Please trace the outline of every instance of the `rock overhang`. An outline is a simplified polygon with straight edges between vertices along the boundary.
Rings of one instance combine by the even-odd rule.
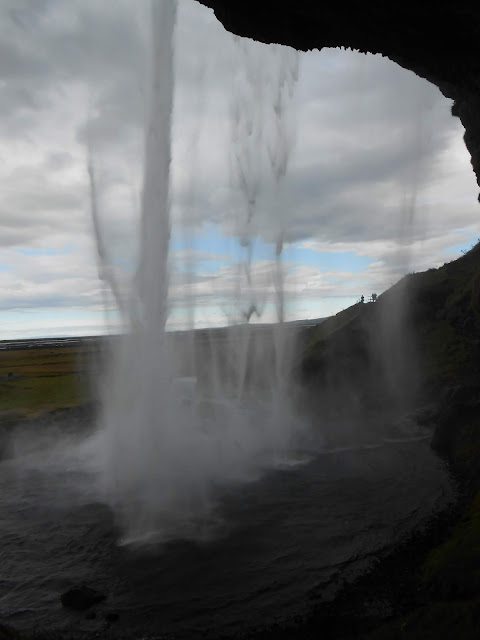
[[[480,3],[475,4],[464,0],[453,2],[442,0],[434,4],[420,0],[388,3],[375,0],[363,3],[350,0],[342,2],[320,2],[312,0],[199,0],[202,4],[213,9],[217,18],[232,33],[262,42],[284,44],[303,51],[328,47],[346,47],[365,53],[381,54],[439,87],[443,94],[453,100],[452,115],[459,117],[465,129],[465,141],[477,179],[480,186]]]

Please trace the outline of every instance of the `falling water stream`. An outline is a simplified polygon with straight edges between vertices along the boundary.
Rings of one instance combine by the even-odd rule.
[[[115,350],[104,395],[105,475],[107,493],[128,540],[203,537],[219,490],[227,485],[253,480],[267,464],[267,457],[284,454],[301,421],[293,414],[293,388],[287,393],[289,341],[293,337],[284,335],[281,250],[283,229],[279,228],[272,286],[275,290],[279,323],[271,340],[256,336],[245,324],[233,339],[211,346],[207,374],[205,357],[188,359],[200,364],[182,375],[178,348],[166,332],[169,287],[168,260],[170,232],[170,193],[171,128],[174,85],[173,69],[176,2],[152,2],[152,39],[150,112],[146,129],[139,262],[125,320],[128,330]],[[244,202],[241,240],[247,258],[238,265],[245,277],[242,296],[238,303],[260,315],[258,301],[253,298],[252,251],[255,217],[259,200],[264,194],[262,176],[267,163],[277,191],[288,167],[289,145],[283,121],[287,103],[292,97],[297,65],[297,52],[285,53],[278,48],[267,52],[276,64],[266,64],[258,50],[252,52],[241,43],[237,46],[246,76],[233,104],[233,150],[232,177]],[[266,138],[270,119],[274,125]],[[260,351],[268,358],[260,362]]]
[[[295,351],[295,331],[285,326],[282,253],[287,223],[280,202],[293,141],[287,123],[298,71],[298,53],[277,47],[265,50],[264,57],[237,41],[241,69],[232,104],[231,183],[239,196],[238,233],[242,243],[241,290],[234,291],[237,326],[188,336],[165,331],[169,308],[170,174],[176,4],[174,0],[152,1],[150,109],[145,136],[139,260],[130,293],[121,295],[108,269],[99,232],[97,238],[101,270],[119,302],[127,332],[116,341],[102,386],[103,407],[96,432],[85,435],[84,425],[55,425],[42,439],[22,431],[12,438],[8,459],[0,463],[0,503],[2,518],[0,544],[5,552],[4,576],[0,578],[0,616],[21,628],[60,627],[65,637],[102,632],[103,619],[65,611],[59,605],[58,594],[73,584],[88,583],[109,595],[101,611],[116,610],[122,618],[117,637],[143,637],[167,633],[179,638],[235,634],[308,613],[312,603],[335,594],[339,583],[366,570],[378,555],[447,504],[453,495],[447,471],[428,448],[429,433],[409,420],[392,424],[367,424],[347,443],[311,438],[322,416],[305,419],[296,401],[296,387],[289,374]],[[245,321],[260,315],[266,301],[259,298],[252,266],[257,217],[265,205],[278,208],[269,285],[279,321],[272,327],[256,327]],[[93,161],[90,168],[92,213],[98,217]]]

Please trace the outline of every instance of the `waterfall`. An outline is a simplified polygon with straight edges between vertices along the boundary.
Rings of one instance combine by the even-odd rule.
[[[287,354],[291,354],[292,332],[284,332],[283,284],[281,258],[285,228],[284,216],[279,214],[270,287],[276,304],[279,327],[260,329],[244,324],[218,331],[178,334],[167,332],[169,281],[170,197],[171,129],[174,88],[174,35],[176,1],[152,2],[151,27],[151,78],[149,117],[145,132],[144,170],[138,266],[130,295],[119,305],[127,331],[115,343],[103,391],[104,478],[107,495],[127,541],[164,540],[176,537],[199,539],[218,530],[216,506],[225,487],[254,480],[272,464],[272,458],[288,450],[299,424],[293,405],[294,388],[289,386]],[[247,247],[246,262],[238,264],[245,277],[244,291],[236,294],[238,307],[254,308],[260,314],[259,305],[255,304],[251,249],[259,195],[266,190],[270,192],[270,206],[277,206],[280,186],[287,169],[290,146],[284,122],[284,112],[293,92],[298,66],[297,52],[286,54],[279,48],[263,48],[268,64],[258,58],[258,49],[252,58],[247,49],[240,56],[249,82],[234,98],[232,147],[234,158],[231,181],[244,199],[245,209],[239,218],[241,244]],[[91,171],[92,211],[96,222],[95,183]],[[268,75],[252,76],[252,60]],[[258,91],[264,86],[268,88],[259,100]],[[105,252],[99,242],[100,263]],[[267,169],[271,182],[264,178]]]

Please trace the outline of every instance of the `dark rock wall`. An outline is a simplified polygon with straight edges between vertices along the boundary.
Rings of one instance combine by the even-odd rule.
[[[450,461],[452,468],[468,488],[480,492],[480,242],[462,257],[439,268],[408,275],[379,297],[377,304],[357,304],[305,332],[305,340],[299,370],[308,400],[312,399],[315,414],[332,423],[336,432],[348,413],[367,428],[383,417],[385,423],[391,424],[394,417],[406,412],[418,422],[432,428],[432,447]],[[397,323],[391,321],[403,307],[403,312]]]
[[[324,47],[348,47],[362,52],[379,53],[438,86],[444,95],[455,100],[453,114],[459,117],[466,130],[465,143],[471,155],[472,165],[480,186],[480,4],[466,0],[429,2],[423,0],[396,2],[361,2],[349,0],[342,2],[321,2],[313,0],[198,0],[212,9],[228,31],[268,43],[279,43],[291,46],[299,50],[320,49]]]

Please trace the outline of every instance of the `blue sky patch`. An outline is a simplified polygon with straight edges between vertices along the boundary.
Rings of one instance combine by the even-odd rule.
[[[451,254],[455,254],[455,256],[459,256],[463,253],[468,251],[476,245],[479,240],[478,233],[477,234],[473,234],[466,239],[464,241],[450,246],[445,249],[445,252]]]
[[[314,266],[321,270],[329,271],[332,270],[356,272],[363,272],[374,260],[366,256],[361,256],[353,252],[317,251],[313,249],[298,247],[292,245],[285,250],[285,261],[292,262],[303,265]]]
[[[23,255],[30,256],[46,256],[65,255],[72,252],[74,249],[74,245],[67,245],[61,249],[47,248],[29,247],[25,247],[15,248],[14,251]]]
[[[201,272],[214,273],[221,266],[234,262],[244,261],[247,256],[247,250],[239,244],[237,237],[221,234],[214,225],[203,225],[203,231],[196,236],[193,242],[183,238],[181,233],[172,233],[171,251],[190,249],[212,254],[212,258],[202,258],[192,261],[196,268]],[[319,251],[294,245],[286,245],[283,252],[283,261],[300,266],[312,266],[317,268],[321,271],[347,271],[357,273],[363,272],[374,260],[367,256],[361,256],[352,251]],[[252,261],[275,260],[275,243],[267,243],[258,238],[253,238]],[[188,270],[185,266],[178,265],[179,270]]]

